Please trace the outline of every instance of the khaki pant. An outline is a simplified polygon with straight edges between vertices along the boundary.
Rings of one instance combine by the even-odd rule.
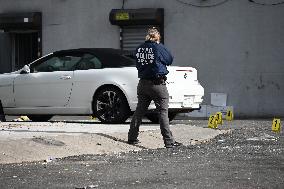
[[[128,134],[128,141],[132,141],[136,140],[139,134],[139,128],[141,124],[143,116],[144,116],[152,100],[154,101],[158,114],[160,122],[160,128],[162,136],[163,136],[164,144],[170,144],[175,142],[169,127],[168,110],[169,96],[167,88],[165,84],[155,84],[153,81],[141,79],[140,80],[137,87],[137,92],[138,102],[136,110],[133,116],[130,124],[130,128]]]

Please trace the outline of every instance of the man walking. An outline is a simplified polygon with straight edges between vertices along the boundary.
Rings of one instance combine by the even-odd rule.
[[[169,96],[168,91],[166,85],[166,75],[169,73],[166,66],[171,65],[173,60],[171,53],[160,42],[161,37],[159,31],[155,28],[150,28],[147,33],[145,42],[136,48],[135,55],[136,61],[136,65],[138,72],[138,76],[140,79],[137,88],[137,92],[138,102],[136,110],[133,116],[130,124],[130,128],[128,134],[128,144],[137,144],[138,142],[139,128],[142,122],[142,118],[146,112],[152,100],[154,101],[158,113],[160,124],[161,133],[163,137],[164,143],[166,148],[171,148],[182,145],[182,144],[175,141],[169,127],[168,110]]]

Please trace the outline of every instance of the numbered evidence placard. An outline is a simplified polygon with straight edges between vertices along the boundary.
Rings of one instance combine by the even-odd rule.
[[[281,123],[280,119],[278,119],[274,118],[272,124],[272,131],[276,132],[280,132],[281,128]]]
[[[232,121],[234,116],[233,113],[233,111],[229,109],[228,108],[226,115],[226,120],[228,121]]]
[[[210,115],[209,119],[208,120],[208,128],[212,128],[216,129],[218,126],[217,120],[216,117],[217,119],[216,115]]]
[[[223,124],[222,112],[216,112],[216,116],[217,124]]]

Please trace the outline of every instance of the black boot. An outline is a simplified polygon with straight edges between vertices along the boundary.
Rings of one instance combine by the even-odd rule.
[[[184,145],[183,144],[178,142],[173,142],[175,143],[167,144],[164,146],[167,148],[174,148],[180,146]]]
[[[138,139],[134,140],[128,140],[128,142],[127,143],[132,145],[136,145],[136,144],[140,143]]]

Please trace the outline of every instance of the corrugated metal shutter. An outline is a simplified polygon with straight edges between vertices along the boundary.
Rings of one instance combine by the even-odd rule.
[[[146,31],[147,33],[148,26],[124,26],[122,29],[122,49],[125,50],[135,50],[136,47],[140,44],[145,41]]]
[[[122,29],[122,40],[121,38],[122,48],[124,50],[135,50],[137,46],[145,41],[145,38],[148,28],[154,26],[145,25],[139,26],[123,26]],[[156,26],[154,27],[158,28],[160,31],[160,27]],[[162,32],[161,35],[163,35]]]

